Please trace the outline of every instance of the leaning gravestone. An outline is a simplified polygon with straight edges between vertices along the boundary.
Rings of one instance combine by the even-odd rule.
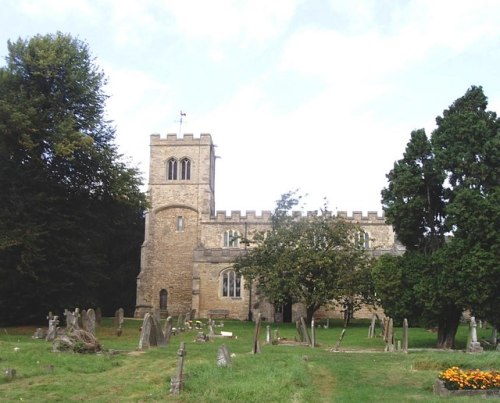
[[[58,325],[59,323],[58,316],[52,316],[52,313],[50,312],[48,317],[49,321],[49,325],[46,337],[46,341],[53,341],[57,336]]]
[[[96,318],[95,311],[91,308],[87,310],[87,315],[86,326],[85,330],[95,336],[96,334]]]
[[[231,366],[231,358],[228,349],[225,345],[221,345],[218,350],[217,359],[217,366],[220,367],[227,367]]]
[[[258,313],[255,324],[254,338],[253,342],[252,353],[255,354],[260,353],[261,351],[259,339],[260,330],[261,322],[261,313]]]
[[[161,328],[161,325],[159,320],[156,316],[152,316],[152,325],[151,327],[152,335],[154,335],[154,339],[156,340],[156,345],[159,346],[164,346],[167,344],[165,336]]]
[[[155,316],[150,314],[151,313],[147,313],[144,317],[138,348],[141,350],[151,347],[160,346],[166,345],[166,340],[161,328],[159,321],[157,320]]]
[[[173,394],[179,394],[182,389],[183,389],[184,385],[184,375],[183,373],[184,361],[186,354],[185,342],[181,342],[180,347],[177,354],[179,358],[178,363],[177,372],[175,376],[171,378],[171,387],[170,392]]]

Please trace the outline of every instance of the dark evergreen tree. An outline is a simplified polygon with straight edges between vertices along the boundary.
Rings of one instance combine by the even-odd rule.
[[[4,307],[0,322],[41,320],[49,310],[59,312],[64,308],[100,306],[110,312],[120,305],[129,310],[133,307],[135,279],[139,266],[139,252],[143,229],[143,213],[145,198],[139,188],[141,181],[137,170],[123,163],[114,143],[114,127],[103,118],[106,98],[104,91],[105,76],[92,59],[86,44],[68,35],[57,33],[8,43],[6,66],[0,69],[0,225],[0,303]]]
[[[395,267],[381,259],[376,271],[377,283],[381,290],[382,303],[387,305],[389,311],[397,309],[392,302],[398,298],[384,290],[384,280],[399,284],[400,294],[405,301],[410,294],[426,322],[438,326],[438,347],[452,348],[460,317],[464,309],[469,309],[498,325],[498,311],[500,280],[500,239],[498,231],[500,227],[500,206],[498,198],[500,190],[500,122],[495,113],[486,110],[487,102],[481,87],[471,87],[464,96],[457,100],[436,119],[437,125],[429,142],[422,130],[413,132],[402,160],[398,161],[388,175],[389,185],[382,192],[382,201],[389,223],[393,224],[398,238],[407,248],[406,254]],[[396,306],[409,308],[403,302]],[[406,278],[407,285],[397,279]],[[406,313],[410,315],[415,311],[411,309]],[[406,314],[399,309],[399,315]],[[384,292],[387,298],[384,302]]]

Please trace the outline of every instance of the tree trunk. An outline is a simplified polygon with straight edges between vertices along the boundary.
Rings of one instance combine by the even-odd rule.
[[[307,306],[306,309],[306,322],[309,326],[311,324],[314,314],[318,309],[319,307],[314,304],[313,305]]]
[[[451,349],[455,348],[455,337],[458,327],[460,319],[462,312],[462,310],[455,306],[451,306],[444,309],[440,316],[438,320],[438,337],[437,348],[444,349]]]

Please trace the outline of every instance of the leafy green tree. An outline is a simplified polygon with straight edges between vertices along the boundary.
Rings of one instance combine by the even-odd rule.
[[[271,230],[264,233],[256,234],[253,240],[255,246],[249,249],[247,254],[239,258],[235,264],[236,270],[257,285],[263,296],[272,304],[283,304],[289,302],[302,302],[305,306],[309,323],[318,309],[336,299],[343,297],[351,304],[348,308],[354,309],[359,303],[359,299],[369,294],[366,290],[372,287],[364,282],[369,278],[371,259],[362,249],[358,248],[353,240],[358,228],[340,219],[332,219],[330,214],[325,210],[319,215],[300,218],[290,213],[290,209],[299,203],[294,192],[288,192],[278,202],[272,220],[273,225]]]
[[[143,230],[142,216],[146,198],[140,190],[141,180],[137,170],[123,163],[114,143],[114,128],[104,117],[106,96],[103,89],[106,82],[104,74],[94,63],[86,44],[68,35],[58,33],[54,35],[39,35],[27,40],[9,41],[5,67],[0,68],[0,213],[0,301],[2,306],[9,306],[0,322],[39,320],[50,310],[57,312],[65,308],[99,306],[111,312],[118,304],[129,310],[133,307],[133,287],[139,259],[139,251]],[[120,294],[125,290],[132,291],[128,297]]]
[[[449,348],[454,347],[454,339],[462,311],[467,308],[498,325],[498,289],[500,285],[500,275],[498,263],[500,259],[500,239],[498,231],[500,220],[499,188],[500,168],[500,122],[495,113],[486,110],[487,100],[481,88],[473,86],[436,119],[437,125],[429,142],[422,130],[414,131],[402,160],[398,161],[388,175],[389,185],[382,192],[382,202],[389,222],[393,224],[398,238],[408,249],[396,272],[390,266],[377,268],[378,286],[383,287],[380,280],[384,275],[388,280],[397,282],[402,267],[405,272],[411,271],[409,288],[400,293],[413,295],[415,302],[422,310],[422,316],[429,324],[438,325],[438,347]]]

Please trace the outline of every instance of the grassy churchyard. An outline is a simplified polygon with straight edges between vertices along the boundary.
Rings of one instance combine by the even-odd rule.
[[[233,332],[233,338],[215,338],[205,342],[195,342],[198,330],[188,330],[172,337],[169,346],[151,348],[145,351],[137,351],[142,321],[125,318],[122,335],[117,338],[112,318],[105,318],[97,330],[97,337],[103,347],[103,352],[96,354],[52,353],[52,343],[32,338],[36,327],[18,327],[0,328],[0,368],[3,374],[0,380],[0,401],[49,402],[81,401],[116,402],[176,401],[181,402],[396,402],[416,401],[435,402],[446,400],[448,402],[485,401],[478,397],[443,398],[433,394],[433,385],[440,370],[456,365],[465,368],[500,369],[500,352],[492,351],[471,354],[460,351],[449,352],[432,350],[436,342],[436,335],[424,329],[409,328],[409,353],[383,351],[385,346],[380,336],[373,339],[367,338],[369,321],[354,321],[347,330],[338,352],[332,351],[341,333],[341,321],[331,321],[328,329],[321,327],[316,329],[317,347],[266,344],[266,326],[270,325],[272,336],[277,328],[281,338],[293,340],[297,334],[295,324],[270,324],[263,321],[260,334],[261,354],[251,354],[254,334],[254,323],[224,320],[224,328],[214,328],[217,334],[220,330]],[[175,396],[170,394],[170,379],[177,371],[179,345],[184,341],[186,346],[184,391]],[[227,346],[232,358],[231,367],[217,367],[217,351],[222,344]],[[465,348],[468,331],[467,325],[462,325],[457,335],[458,348]],[[491,337],[491,329],[478,329],[478,339]],[[9,378],[5,373],[8,368],[15,369],[15,375]],[[396,328],[395,339],[401,339],[403,330]],[[202,331],[209,333],[205,325]]]

